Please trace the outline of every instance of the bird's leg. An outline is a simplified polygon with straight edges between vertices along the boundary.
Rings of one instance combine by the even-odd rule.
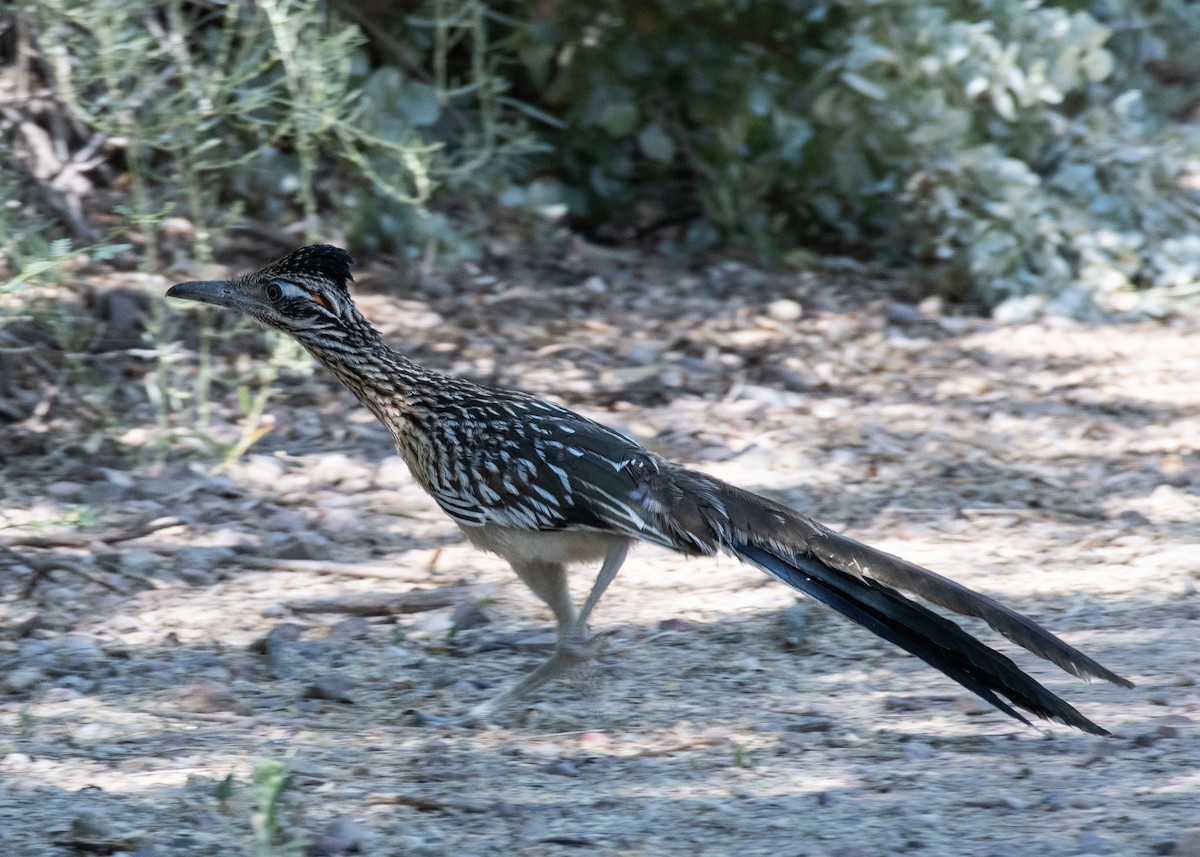
[[[625,561],[629,548],[629,541],[621,540],[611,544],[591,590],[567,634],[572,640],[586,643],[588,638],[587,622],[591,613]]]
[[[570,598],[565,565],[541,563],[513,563],[514,570],[532,591],[551,608],[556,616],[558,641],[554,653],[535,669],[490,699],[474,707],[469,714],[472,720],[483,721],[508,704],[560,675],[573,666],[594,657],[596,649],[589,637],[586,624],[588,617],[618,572],[628,553],[629,542],[620,539],[610,546],[590,592],[577,617]]]

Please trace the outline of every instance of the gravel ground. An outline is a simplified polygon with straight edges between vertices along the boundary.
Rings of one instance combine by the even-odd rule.
[[[90,399],[6,373],[0,466],[0,833],[6,855],[276,853],[410,855],[711,854],[830,855],[1200,855],[1200,559],[1200,327],[1187,321],[1101,327],[1058,321],[1007,328],[888,300],[863,276],[836,269],[770,276],[733,262],[681,274],[637,256],[574,243],[552,261],[530,262],[495,246],[489,268],[392,284],[382,269],[360,275],[363,310],[423,361],[479,379],[547,394],[632,433],[656,450],[774,498],[1012,604],[1138,684],[1133,691],[1081,682],[1018,652],[1017,662],[1115,734],[1097,739],[1056,726],[1029,729],[980,704],[921,663],[731,560],[689,561],[647,547],[631,558],[594,618],[607,643],[599,660],[480,730],[414,726],[410,709],[457,714],[545,656],[551,617],[495,558],[473,552],[411,480],[380,427],[320,373],[287,372],[268,411],[274,428],[224,471],[184,454],[202,432],[176,432],[158,463],[135,454],[161,441],[151,422],[89,423]],[[265,355],[260,336],[222,339],[213,375],[228,378]],[[208,437],[227,442],[238,434],[236,394],[218,384]],[[278,830],[272,850],[257,850],[255,830]],[[272,799],[271,771],[288,772],[290,786]],[[177,371],[197,364],[187,335]]]

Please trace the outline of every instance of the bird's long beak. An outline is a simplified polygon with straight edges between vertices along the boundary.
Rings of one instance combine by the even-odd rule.
[[[196,301],[238,310],[239,296],[230,281],[191,281],[174,285],[166,292],[166,296]]]

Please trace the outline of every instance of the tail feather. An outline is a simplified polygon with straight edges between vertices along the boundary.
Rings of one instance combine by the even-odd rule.
[[[833,569],[814,556],[781,555],[781,551],[735,539],[726,547],[731,553],[814,598],[929,664],[1000,710],[1025,724],[1031,723],[1012,706],[1093,734],[1110,734],[1018,668],[1013,661],[976,640],[954,622],[909,599],[884,584]],[[1001,694],[1013,704],[1007,703],[996,694]]]
[[[701,473],[655,461],[658,467],[640,469],[637,489],[630,495],[639,501],[641,528],[629,534],[691,554],[711,554],[724,549],[831,607],[874,633],[913,654],[1013,718],[1029,723],[1017,708],[1099,735],[1109,734],[1021,670],[1012,660],[976,639],[957,624],[902,592],[961,615],[979,618],[1013,642],[1076,676],[1101,678],[1126,688],[1133,685],[1026,617],[992,599],[922,567],[839,534],[795,510]]]
[[[1035,622],[985,595],[975,592],[952,580],[901,558],[875,549],[827,529],[822,528],[807,541],[807,547],[817,559],[837,569],[870,578],[914,594],[961,615],[977,617],[1010,640],[1076,676],[1100,678],[1123,687],[1134,687],[1132,683],[1051,634]]]

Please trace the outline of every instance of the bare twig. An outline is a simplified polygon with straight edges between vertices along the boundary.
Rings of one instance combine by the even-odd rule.
[[[114,529],[97,533],[75,533],[52,536],[21,536],[7,539],[7,545],[37,548],[81,548],[96,542],[111,544],[140,538],[163,529],[184,525],[182,520],[172,517],[163,517],[122,529]]]
[[[239,557],[238,563],[244,567],[268,570],[338,575],[360,578],[396,580],[407,582],[423,582],[429,579],[428,569],[415,569],[373,564],[345,563],[321,560],[300,560],[278,559],[263,557]]]
[[[452,606],[461,602],[470,590],[460,585],[429,590],[415,590],[405,593],[370,592],[326,598],[306,599],[285,602],[286,607],[298,613],[341,613],[363,616],[390,615],[423,612]]]
[[[461,813],[485,813],[489,811],[489,807],[485,805],[468,801],[435,797],[410,793],[388,792],[377,792],[367,795],[367,802],[371,804],[404,805],[427,811],[445,811]]]

